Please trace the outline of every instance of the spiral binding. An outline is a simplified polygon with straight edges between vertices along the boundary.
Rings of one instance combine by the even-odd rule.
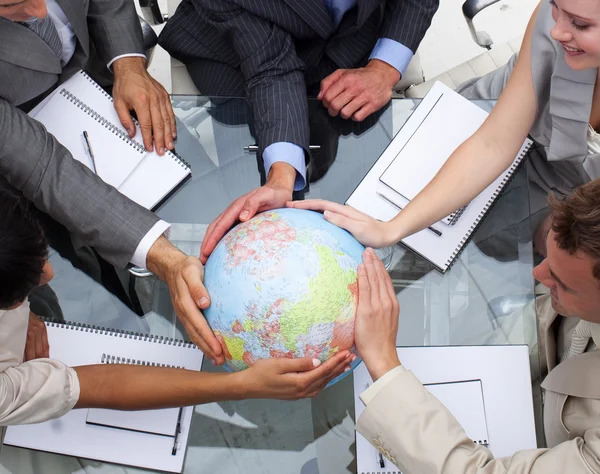
[[[134,359],[117,356],[103,353],[101,359],[101,363],[106,364],[117,364],[134,365],[154,367],[161,367],[170,368],[183,369],[186,367],[160,363],[152,362],[138,359]]]
[[[110,131],[139,152],[145,154],[146,150],[143,144],[131,139],[125,131],[110,122],[104,117],[92,109],[70,92],[63,88],[59,93],[81,109]],[[165,154],[169,156],[182,167],[187,170],[191,170],[190,164],[179,155],[171,151],[167,150]],[[114,104],[114,99],[88,75],[84,72],[80,70],[80,74],[107,98]],[[139,127],[139,123],[134,117],[133,119],[137,127]]]
[[[105,335],[122,338],[168,345],[180,347],[193,348],[197,348],[192,342],[188,342],[178,339],[161,336],[146,334],[125,330],[108,328],[76,322],[60,321],[51,318],[43,317],[39,317],[45,322],[48,327],[56,327],[78,331]]]
[[[467,233],[460,242],[457,248],[446,262],[446,269],[449,270],[455,262],[458,257],[473,234],[477,230],[485,216],[497,201],[498,197],[506,187],[512,180],[518,169],[521,165],[533,142],[530,141],[517,157],[511,166],[505,174],[503,179],[491,198],[481,212],[477,217]]]

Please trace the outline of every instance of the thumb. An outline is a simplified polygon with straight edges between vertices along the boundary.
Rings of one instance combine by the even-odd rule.
[[[239,217],[240,221],[246,221],[252,218],[257,213],[259,206],[259,201],[252,198],[247,198],[241,211]]]
[[[280,361],[280,365],[281,373],[290,373],[307,372],[316,368],[321,365],[321,360],[314,358],[301,358],[293,359],[281,358]]]
[[[128,107],[123,100],[115,99],[114,106],[120,121],[123,126],[127,131],[130,138],[133,138],[135,135],[135,126],[130,112]]]
[[[202,267],[198,261],[198,271],[183,272],[182,275],[188,287],[193,300],[202,310],[210,306],[210,297],[207,290],[202,281]]]

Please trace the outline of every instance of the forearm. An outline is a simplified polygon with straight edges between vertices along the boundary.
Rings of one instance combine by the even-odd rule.
[[[118,56],[133,53],[144,54],[143,38],[139,21],[133,1],[129,0],[90,0],[89,5],[87,19],[90,35],[100,58],[107,64]]]
[[[75,367],[79,380],[80,396],[75,408],[101,407],[122,410],[140,410],[193,405],[226,400],[237,400],[243,398],[250,398],[254,395],[249,392],[244,393],[244,384],[239,382],[240,374],[231,373],[208,373],[177,369],[128,365],[107,364]]]
[[[500,175],[507,168],[515,156],[498,149],[490,148],[493,144],[489,143],[479,135],[475,134],[460,146],[450,157],[445,164],[431,181],[391,222],[394,242],[396,242],[438,221],[467,204]]]

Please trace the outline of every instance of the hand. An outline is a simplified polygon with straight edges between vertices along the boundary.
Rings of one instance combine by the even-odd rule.
[[[327,221],[350,232],[356,239],[364,245],[376,248],[380,248],[395,244],[398,240],[395,239],[391,223],[379,221],[347,205],[343,205],[324,200],[316,199],[315,200],[293,201],[286,203],[287,207],[312,210],[324,212],[324,216]]]
[[[245,380],[243,384],[254,398],[271,398],[289,400],[316,396],[329,382],[350,368],[349,364],[355,356],[348,351],[342,351],[321,364],[319,360],[310,358],[294,359],[281,358],[277,359],[264,359],[256,362],[248,369],[239,373]]]
[[[399,303],[393,287],[392,281],[380,259],[376,255],[372,249],[367,249],[363,254],[363,263],[358,268],[358,303],[355,322],[355,343],[359,354],[362,358],[373,380],[375,381],[392,369],[400,365],[396,350],[396,336],[398,328],[399,310]]]
[[[168,284],[174,309],[190,338],[215,365],[223,364],[225,360],[221,346],[199,309],[206,309],[210,304],[210,298],[206,289],[203,284],[204,270],[203,266],[197,258],[186,255],[173,246],[165,237],[161,236],[154,244],[148,253],[147,260],[147,268]]]
[[[545,258],[547,257],[547,238],[550,231],[552,227],[552,218],[549,214],[541,223],[538,227],[535,233],[533,242],[535,251]]]
[[[342,118],[347,119],[351,118],[356,121],[361,121],[381,108],[391,100],[393,87],[400,80],[401,74],[394,68],[381,60],[372,59],[365,68],[351,69],[339,69],[324,79],[321,83],[321,88],[317,98],[322,101],[331,116],[341,115]]]
[[[174,114],[168,93],[159,83],[150,76],[145,67],[145,59],[138,57],[127,57],[116,60],[113,65],[115,79],[113,88],[114,104],[116,110],[122,124],[128,132],[130,139],[136,135],[136,127],[129,111],[135,110],[142,134],[144,147],[149,151],[153,150],[153,138],[157,153],[163,155],[167,149],[172,150],[174,146],[173,141],[176,137],[176,127]]]
[[[257,212],[284,207],[286,202],[292,199],[293,187],[296,175],[296,171],[292,166],[282,162],[277,162],[272,165],[267,182],[265,185],[250,192],[237,199],[209,225],[204,239],[201,246],[200,259],[204,265],[220,240],[234,224],[238,220],[244,222],[255,216]]]
[[[27,361],[39,358],[49,358],[49,345],[46,325],[34,313],[30,312],[24,354],[24,361]]]

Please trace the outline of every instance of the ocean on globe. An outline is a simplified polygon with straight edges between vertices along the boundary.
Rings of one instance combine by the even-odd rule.
[[[247,368],[258,360],[268,358],[317,358],[323,362],[342,350],[356,351],[354,344],[354,323],[357,301],[357,267],[362,261],[363,246],[349,233],[327,222],[321,214],[313,211],[285,208],[261,213],[250,220],[234,227],[217,245],[205,266],[205,285],[211,296],[211,306],[203,313],[223,348],[228,370],[239,371]],[[350,365],[353,370],[360,362],[359,357]],[[331,385],[351,372],[346,372],[332,381]]]

